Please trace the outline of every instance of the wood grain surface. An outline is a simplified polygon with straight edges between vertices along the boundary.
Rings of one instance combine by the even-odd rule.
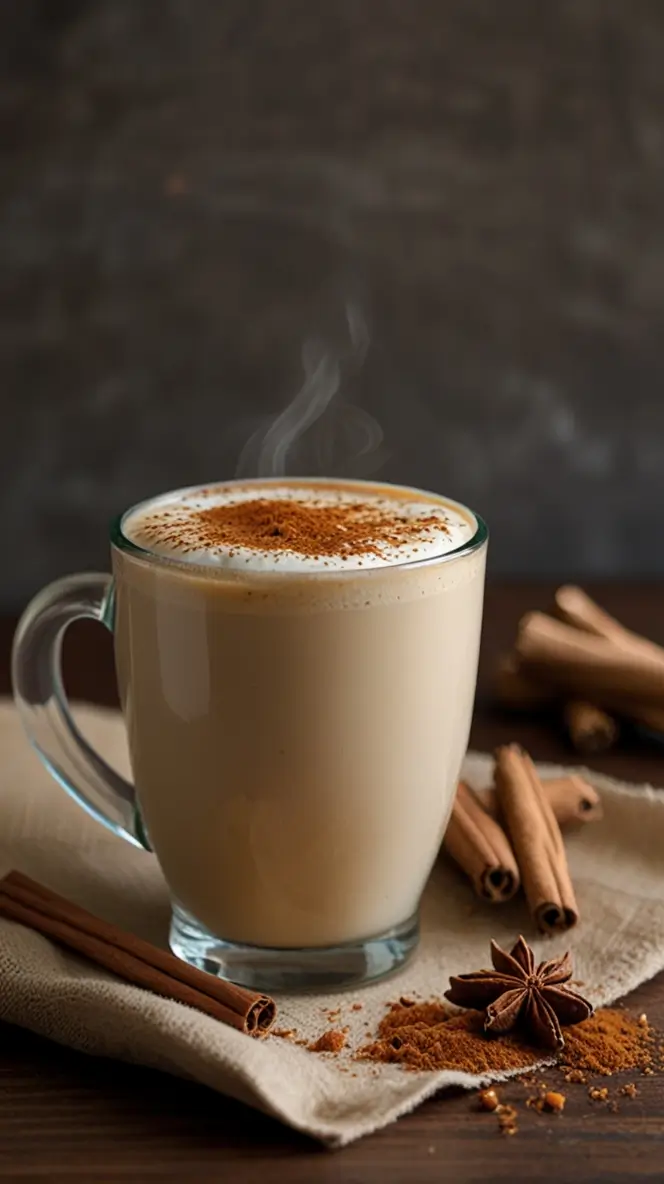
[[[501,1089],[503,1099],[519,1104],[519,1133],[511,1139],[499,1136],[495,1117],[479,1112],[473,1095],[446,1091],[387,1129],[333,1154],[264,1116],[202,1087],[150,1071],[73,1053],[14,1027],[0,1025],[0,1179],[22,1181],[133,1181],[283,1181],[305,1184],[448,1180],[494,1184],[531,1181],[619,1184],[626,1181],[664,1178],[664,1077],[617,1076],[606,1080],[613,1094],[622,1081],[638,1080],[638,1097],[622,1100],[617,1114],[588,1099],[582,1086],[565,1086],[569,1102],[561,1117],[541,1117],[524,1107],[527,1090],[517,1081]],[[485,749],[508,739],[519,739],[540,759],[572,759],[563,737],[548,721],[513,718],[493,710],[487,695],[487,675],[496,653],[511,640],[519,614],[527,608],[548,606],[552,587],[524,584],[488,588],[481,681],[471,743]],[[100,628],[73,628],[65,646],[70,692],[98,702],[114,702],[111,644]],[[631,625],[664,643],[664,589],[658,586],[612,586],[589,588],[610,609]],[[618,753],[603,755],[591,763],[597,768],[632,780],[664,785],[664,749],[629,738]],[[664,1029],[664,975],[636,991],[628,1005]],[[0,692],[8,691],[8,650],[13,622],[0,623]]]

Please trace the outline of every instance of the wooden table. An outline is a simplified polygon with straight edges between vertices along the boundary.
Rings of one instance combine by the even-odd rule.
[[[567,1109],[561,1118],[544,1118],[524,1109],[524,1087],[514,1082],[502,1092],[521,1103],[520,1130],[515,1138],[499,1137],[492,1116],[478,1115],[472,1095],[449,1091],[421,1106],[414,1114],[340,1152],[330,1153],[272,1120],[204,1088],[147,1070],[73,1053],[14,1027],[0,1025],[0,1180],[33,1181],[177,1181],[306,1182],[477,1181],[483,1184],[547,1180],[610,1184],[637,1179],[664,1180],[664,1078],[639,1078],[639,1095],[614,1114],[587,1099],[581,1087],[569,1088]],[[495,585],[488,589],[480,687],[471,744],[485,749],[512,738],[522,741],[538,759],[574,759],[551,724],[502,716],[488,703],[486,674],[498,651],[510,643],[519,614],[527,608],[547,605],[552,588],[521,583],[513,586]],[[114,702],[111,646],[103,631],[87,624],[73,629],[66,645],[69,692],[98,702]],[[627,623],[664,643],[664,589],[656,586],[612,585],[588,589]],[[664,750],[631,741],[614,754],[592,761],[596,768],[637,781],[664,785]],[[635,993],[629,1004],[664,1029],[664,979],[664,974]],[[0,622],[0,693],[8,690],[8,650],[13,622]]]

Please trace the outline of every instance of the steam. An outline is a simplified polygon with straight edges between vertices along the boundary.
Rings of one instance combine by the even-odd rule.
[[[383,432],[379,424],[365,409],[339,399],[339,392],[361,369],[369,349],[370,339],[366,323],[359,308],[348,302],[346,309],[348,343],[345,349],[334,349],[319,337],[307,339],[302,350],[303,384],[288,406],[267,425],[254,432],[242,451],[237,468],[237,476],[281,477],[303,467],[312,475],[316,469],[320,475],[337,475],[338,469],[356,468],[359,461],[364,472],[375,469],[385,458],[382,452]],[[305,453],[312,458],[307,463]]]
[[[264,477],[285,475],[288,455],[296,441],[323,415],[339,388],[341,375],[339,361],[326,353],[322,341],[311,340],[305,343],[302,352],[302,361],[305,377],[303,385],[292,401],[265,432],[258,456],[257,476]]]

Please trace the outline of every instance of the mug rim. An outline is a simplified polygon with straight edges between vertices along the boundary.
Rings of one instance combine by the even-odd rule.
[[[479,550],[488,542],[489,532],[484,519],[475,511],[455,499],[415,486],[357,478],[345,479],[328,477],[296,476],[291,477],[246,478],[198,483],[168,491],[142,499],[114,517],[110,525],[110,542],[113,547],[147,563],[172,567],[212,578],[230,578],[240,573],[235,569],[163,554],[135,543],[123,531],[124,522],[129,516],[154,502],[216,486],[276,485],[292,483],[340,484],[360,488],[368,486],[425,494],[471,517],[476,526],[474,534],[456,547],[433,556],[415,560],[411,559],[370,568],[351,568],[330,571],[306,570],[251,570],[251,579],[331,579],[369,577],[387,571],[408,570],[456,560]]]

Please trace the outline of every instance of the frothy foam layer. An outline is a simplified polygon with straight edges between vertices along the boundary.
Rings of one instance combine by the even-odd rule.
[[[471,540],[477,527],[473,517],[439,498],[402,487],[347,483],[258,481],[249,483],[233,483],[171,493],[128,514],[122,524],[123,534],[132,542],[156,554],[194,564],[253,571],[338,571],[383,567],[440,557]]]

